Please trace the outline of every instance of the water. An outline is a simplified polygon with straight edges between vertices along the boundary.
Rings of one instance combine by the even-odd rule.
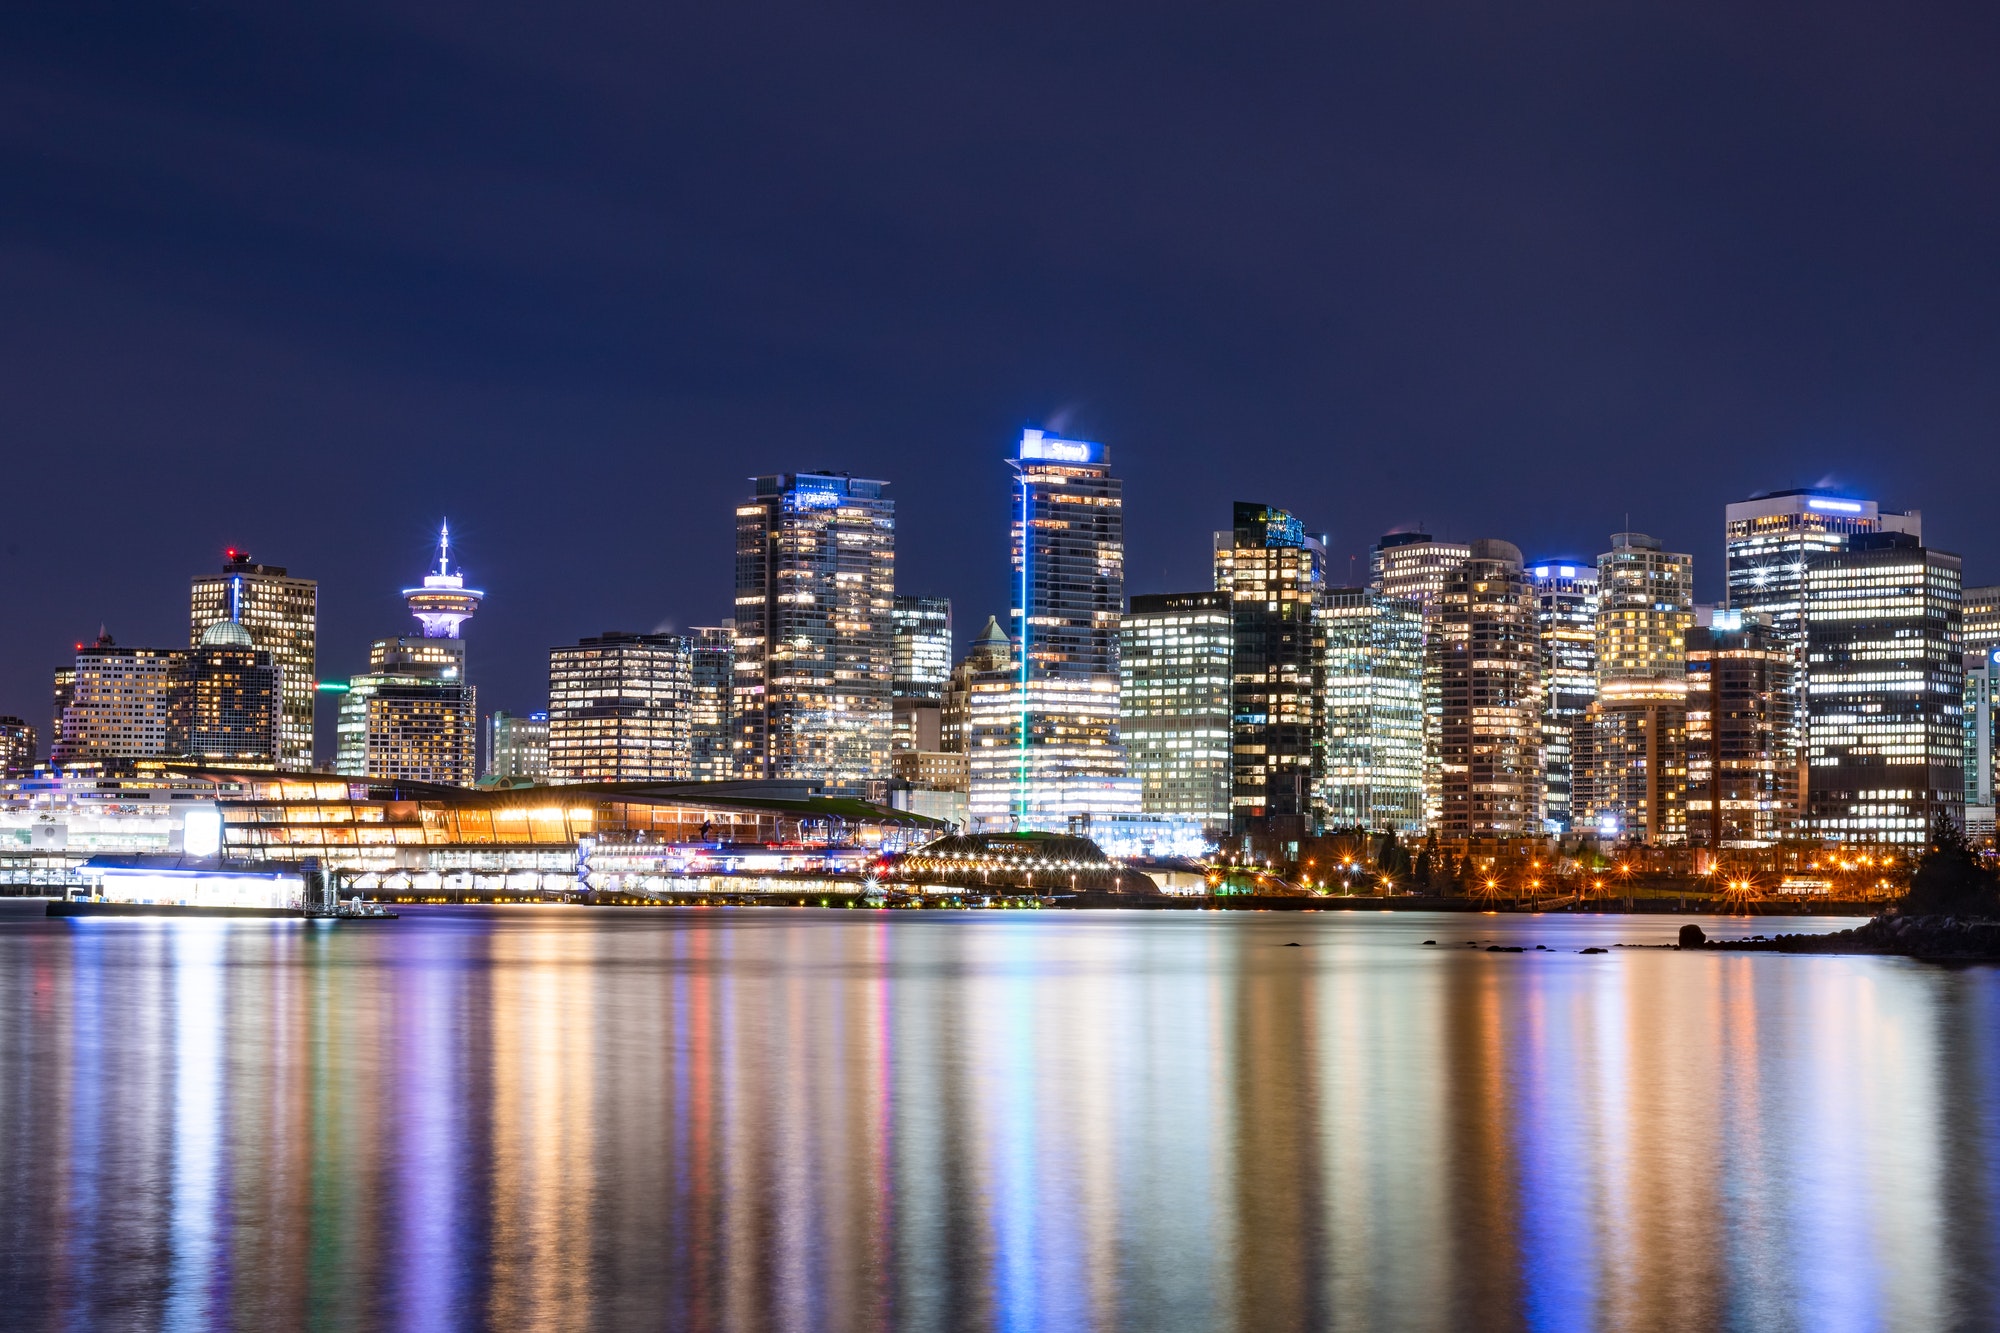
[[[11,1328],[1297,1328],[1987,1328],[2000,1326],[2000,971],[1870,959],[1573,951],[1587,943],[1671,939],[1675,918],[437,908],[382,924],[0,921],[0,1322]],[[1468,938],[1550,946],[1517,956],[1465,950]],[[1764,921],[1742,929],[1834,929],[1843,921]]]

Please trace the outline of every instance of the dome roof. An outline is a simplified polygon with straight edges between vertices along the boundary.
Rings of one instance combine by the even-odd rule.
[[[232,646],[249,648],[254,646],[251,634],[239,623],[225,620],[215,623],[204,630],[200,638],[200,646]]]

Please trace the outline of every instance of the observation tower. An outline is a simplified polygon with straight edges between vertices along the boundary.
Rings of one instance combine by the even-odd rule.
[[[436,571],[425,576],[421,587],[403,589],[410,611],[422,624],[424,638],[459,639],[461,623],[476,613],[485,592],[466,587],[462,571],[453,573],[449,565],[449,528],[447,522],[441,526]]]

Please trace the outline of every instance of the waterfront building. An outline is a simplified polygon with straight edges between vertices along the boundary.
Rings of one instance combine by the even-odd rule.
[[[0,715],[0,777],[18,776],[32,772],[38,757],[36,729],[21,717]]]
[[[1561,837],[1582,826],[1585,802],[1575,801],[1577,732],[1589,726],[1589,708],[1597,697],[1597,659],[1598,571],[1592,563],[1555,560],[1537,562],[1532,568],[1544,685],[1543,732],[1544,777],[1543,814],[1546,831]],[[1594,754],[1594,747],[1585,741],[1585,754]]]
[[[98,760],[173,756],[186,727],[182,653],[172,649],[119,647],[108,633],[102,633],[92,645],[78,646],[68,702],[63,706],[57,741],[50,758],[57,765]]]
[[[1922,539],[1921,513],[1885,510],[1876,501],[1852,498],[1822,489],[1808,488],[1758,493],[1747,500],[1725,506],[1726,608],[1768,616],[1774,633],[1793,649],[1793,733],[1788,742],[1798,771],[1792,785],[1795,804],[1791,816],[1795,825],[1804,823],[1811,775],[1806,759],[1807,690],[1806,651],[1803,623],[1805,572],[1812,559],[1843,550],[1851,536],[1890,532]]]
[[[549,764],[551,780],[563,783],[657,780],[686,781],[695,777],[692,723],[693,655],[689,640],[679,635],[610,631],[550,650],[549,685]]]
[[[2000,586],[1970,587],[1964,590],[1962,627],[1963,647],[1967,654],[1988,652],[2000,646]]]
[[[1120,728],[1130,775],[1138,781],[1142,814],[1183,816],[1200,828],[1227,831],[1231,824],[1233,615],[1230,596],[1223,592],[1133,595],[1121,626]]]
[[[1015,578],[1015,676],[1010,720],[1002,721],[998,683],[976,677],[971,695],[971,816],[976,829],[1062,831],[1101,816],[1138,813],[1138,785],[1129,778],[1119,734],[1119,624],[1123,608],[1122,486],[1110,471],[1108,448],[1093,442],[1061,439],[1033,429],[1025,431],[1010,465],[1015,472],[1012,562]]]
[[[1964,653],[1965,680],[1963,702],[1966,831],[1969,838],[1982,845],[1993,845],[1996,837],[1996,809],[1995,786],[1996,765],[2000,763],[2000,733],[1996,733],[1996,721],[2000,721],[2000,712],[1996,712],[1996,686],[2000,686],[2000,647],[1990,647],[1981,651]]]
[[[1417,603],[1362,588],[1334,588],[1323,594],[1321,615],[1324,656],[1325,755],[1320,802],[1325,826],[1416,833],[1423,829],[1423,661],[1422,612]]]
[[[203,631],[196,645],[183,654],[182,702],[177,737],[169,750],[191,761],[218,768],[276,769],[282,752],[283,705],[282,672],[270,652],[255,647],[247,628],[237,621],[220,620]]]
[[[946,752],[963,754],[969,752],[972,686],[973,678],[983,673],[1011,671],[1013,659],[1013,644],[994,616],[990,616],[966,656],[954,667],[943,692],[940,713],[940,748]]]
[[[1416,603],[1426,648],[1422,692],[1424,750],[1424,826],[1436,827],[1442,816],[1441,729],[1442,715],[1442,680],[1434,673],[1442,659],[1427,651],[1435,629],[1438,600],[1447,575],[1470,557],[1470,547],[1464,543],[1439,540],[1422,531],[1388,533],[1371,549],[1371,589],[1384,597]]]
[[[951,604],[949,598],[897,594],[893,601],[892,696],[940,702],[953,664]]]
[[[371,642],[368,672],[350,677],[336,717],[337,753],[334,772],[345,776],[416,781],[454,786],[472,786],[478,777],[477,755],[478,717],[476,689],[465,678],[463,639],[396,636]]]
[[[550,781],[549,743],[549,719],[546,711],[522,715],[497,710],[488,717],[488,760],[484,776],[504,781],[545,783]]]
[[[831,473],[798,473],[755,477],[753,496],[738,507],[734,629],[736,758],[739,777],[822,780],[851,795],[887,776],[892,716],[894,565],[894,508],[887,483]]]
[[[1541,834],[1541,760],[1542,688],[1535,594],[1517,546],[1491,539],[1471,542],[1469,557],[1447,575],[1437,599],[1434,631],[1425,650],[1440,687],[1440,837],[1458,844]]]
[[[1817,555],[1806,563],[1804,597],[1807,684],[1808,826],[1813,835],[1832,841],[1923,844],[1938,812],[1962,821],[1964,800],[1963,663],[1961,639],[1961,562],[1958,556],[1925,548],[1914,534],[1885,532],[1851,535],[1846,550]]]
[[[73,700],[76,672],[73,665],[54,669],[52,685],[52,711],[50,731],[50,758],[52,763],[62,741],[62,722],[65,711]]]
[[[1290,512],[1261,504],[1236,502],[1232,529],[1214,534],[1215,588],[1230,597],[1234,639],[1232,669],[1232,826],[1235,832],[1268,832],[1293,840],[1310,835],[1316,822],[1315,798],[1324,773],[1325,721],[1324,657],[1318,608],[1325,588],[1324,540],[1308,534]]]
[[[725,620],[720,626],[691,628],[688,635],[691,655],[692,698],[690,723],[691,773],[697,781],[723,781],[736,777],[734,699],[734,622]]]
[[[1686,635],[1693,622],[1693,556],[1667,552],[1655,537],[1630,532],[1612,534],[1612,549],[1598,557],[1597,698],[1588,708],[1593,735],[1587,798],[1588,817],[1600,838],[1666,846],[1686,839]]]
[[[1686,642],[1687,828],[1689,842],[1713,849],[1770,847],[1787,833],[1795,798],[1791,788],[1797,776],[1789,742],[1794,730],[1791,714],[1795,696],[1791,645],[1780,637],[1763,614],[1719,609],[1697,613],[1700,623],[1688,631]]]
[[[290,575],[285,567],[258,563],[249,553],[231,547],[219,574],[194,576],[190,589],[189,645],[197,645],[209,627],[223,620],[239,624],[249,633],[252,647],[269,653],[272,665],[278,670],[282,704],[278,765],[285,769],[304,771],[312,769],[316,691],[317,587],[315,580]]]

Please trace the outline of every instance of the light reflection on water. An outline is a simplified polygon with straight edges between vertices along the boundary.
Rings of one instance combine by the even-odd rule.
[[[1911,1328],[2000,1325],[2000,972],[1871,959],[1573,952],[1584,943],[1670,939],[1674,919],[1382,915],[886,913],[437,908],[389,924],[312,929],[294,923],[0,922],[0,1291],[7,1327],[1292,1328]],[[1464,940],[1549,944],[1552,953],[1485,955]]]

